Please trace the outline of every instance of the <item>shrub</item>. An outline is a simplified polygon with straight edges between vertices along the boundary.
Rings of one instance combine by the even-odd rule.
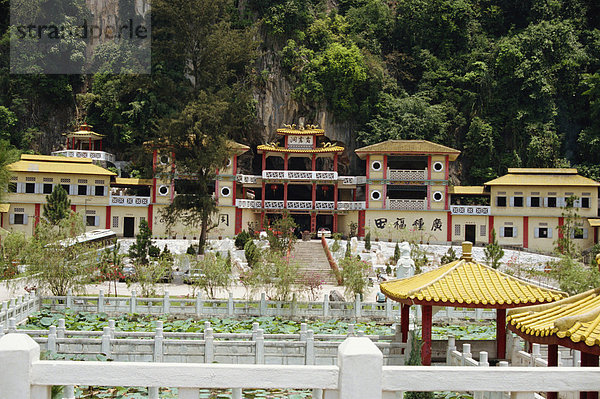
[[[245,246],[249,239],[250,241],[251,239],[251,235],[247,231],[243,230],[236,236],[235,240],[235,244],[236,248],[241,249],[239,250],[244,249]]]
[[[260,251],[256,245],[253,240],[248,240],[244,247],[244,251],[246,259],[248,266],[252,268],[259,263],[261,256]]]
[[[441,258],[441,264],[446,264],[454,261],[458,259],[458,258],[455,251],[453,247],[450,247],[446,253]]]
[[[401,257],[401,253],[398,242],[396,242],[393,258],[394,264],[396,264],[400,258]]]
[[[365,239],[365,249],[367,250],[371,250],[371,237],[370,232],[366,234]]]
[[[187,248],[186,253],[190,255],[197,255],[197,246],[192,244]]]

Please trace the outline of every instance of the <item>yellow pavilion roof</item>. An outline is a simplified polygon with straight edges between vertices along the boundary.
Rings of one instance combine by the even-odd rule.
[[[600,219],[594,218],[589,218],[587,219],[590,226],[591,227],[600,227]]]
[[[464,195],[490,195],[490,193],[485,191],[485,187],[483,186],[450,186],[449,189],[449,193],[451,194]]]
[[[10,204],[3,203],[1,204],[0,205],[0,213],[4,213],[8,212],[10,208]]]
[[[414,155],[423,155],[442,154],[449,155],[449,161],[455,161],[459,155],[460,151],[443,145],[424,140],[388,140],[386,141],[363,147],[355,150],[360,159],[365,159],[368,154],[391,154]]]
[[[257,152],[260,153],[263,151],[267,151],[287,153],[331,153],[342,152],[344,151],[344,147],[336,145],[333,145],[326,147],[321,146],[314,149],[295,149],[269,145],[259,145],[257,148]]]
[[[522,336],[541,337],[553,337],[570,341],[574,343],[584,343],[588,346],[595,346],[600,345],[600,287],[548,304],[513,309],[507,312],[507,320],[510,329]]]
[[[437,269],[408,278],[389,281],[380,284],[381,291],[390,298],[403,303],[469,307],[506,308],[556,301],[567,295],[559,291],[542,288],[528,283],[479,263],[464,259],[460,259],[445,265]]]
[[[560,169],[558,168],[509,168],[507,174],[487,182],[484,184],[491,186],[546,186],[550,185],[557,186],[600,186],[600,183],[588,178],[578,175],[577,169],[569,168]]]
[[[319,129],[316,125],[307,125],[306,127],[302,127],[296,128],[296,125],[285,125],[284,124],[285,128],[281,128],[276,130],[277,134],[282,135],[312,135],[323,136],[325,132],[323,129]]]
[[[58,156],[36,155],[22,154],[20,160],[9,165],[7,167],[10,172],[58,173],[65,174],[75,174],[98,175],[115,176],[115,173],[101,167],[93,164],[91,159],[81,158],[74,158]]]
[[[152,179],[130,178],[126,178],[116,177],[114,183],[114,184],[119,185],[152,185],[153,183]]]

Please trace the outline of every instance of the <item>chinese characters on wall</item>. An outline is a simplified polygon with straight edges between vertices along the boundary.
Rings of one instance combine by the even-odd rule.
[[[416,218],[410,225],[416,230],[422,231],[426,230],[426,224],[423,218]],[[396,218],[396,220],[392,223],[392,227],[397,230],[404,229],[407,227],[406,218]],[[435,218],[431,226],[430,231],[442,231],[443,225],[441,218]],[[379,229],[384,229],[388,223],[388,219],[383,217],[381,218],[374,219],[375,226]]]

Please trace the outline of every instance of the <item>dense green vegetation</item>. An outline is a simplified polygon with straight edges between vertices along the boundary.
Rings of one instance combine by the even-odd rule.
[[[318,110],[328,109],[335,121],[346,122],[357,135],[359,146],[391,138],[424,138],[463,150],[457,174],[463,183],[477,184],[505,172],[508,166],[547,167],[573,165],[589,176],[600,178],[600,167],[595,163],[600,146],[600,5],[588,0],[528,0],[519,2],[504,0],[408,0],[396,3],[379,0],[341,0],[334,9],[323,0],[251,0],[245,3],[231,0],[154,1],[152,7],[152,75],[8,75],[8,1],[0,1],[0,136],[22,150],[46,152],[58,143],[61,133],[84,119],[107,136],[108,146],[122,157],[129,154],[137,173],[148,174],[149,159],[138,148],[147,139],[163,135],[166,128],[186,134],[191,129],[206,135],[216,126],[226,136],[252,145],[260,140],[253,93],[263,93],[269,79],[287,79],[292,83],[293,95],[310,122]]]

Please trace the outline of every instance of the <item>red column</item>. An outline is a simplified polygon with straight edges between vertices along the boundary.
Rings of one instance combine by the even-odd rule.
[[[427,209],[430,210],[431,208],[431,187],[428,183],[427,188]]]
[[[447,240],[448,242],[452,242],[452,233],[453,229],[452,222],[452,215],[450,211],[448,211],[447,214]]]
[[[338,198],[338,186],[337,181],[334,185],[334,209],[337,210]]]
[[[288,171],[288,153],[285,153],[284,156],[284,170]]]
[[[111,227],[111,206],[107,206],[106,209],[106,214],[105,227],[106,229],[110,229]]]
[[[287,205],[288,189],[288,182],[284,183],[284,209],[287,209]]]
[[[365,185],[365,203],[366,209],[369,209],[369,185],[367,182]]]
[[[401,304],[401,324],[402,342],[405,343],[408,341],[409,325],[410,309],[410,305],[406,304]]]
[[[35,218],[34,225],[36,228],[39,223],[40,219],[40,204],[35,204]]]
[[[238,156],[236,155],[234,155],[233,160],[233,175],[235,176],[237,173],[237,160]]]
[[[337,213],[334,213],[333,216],[333,233],[337,233],[338,231],[338,217]]]
[[[92,148],[92,141],[90,136],[89,141],[89,148],[88,148],[91,152]]]
[[[497,315],[496,328],[497,359],[505,359],[506,355],[506,309],[497,309],[496,312]]]
[[[449,178],[449,158],[447,155],[445,158],[445,180],[448,180]]]
[[[529,217],[525,216],[523,218],[523,246],[524,248],[528,248],[528,218]]]
[[[366,179],[370,179],[369,178],[370,172],[369,174],[370,168],[370,155],[367,155],[366,164]]]
[[[366,211],[361,209],[358,213],[358,229],[357,233],[359,237],[364,237],[365,235],[365,215]]]
[[[263,179],[262,186],[261,204],[261,208],[264,209],[265,205],[265,203],[266,189],[264,180]],[[262,216],[261,218],[261,227],[262,225]]]
[[[581,352],[581,367],[598,367],[599,364],[597,355],[590,354],[585,352]],[[591,399],[598,399],[598,392],[580,392],[580,398]]]
[[[311,170],[314,171],[316,170],[316,154],[312,154]]]
[[[260,230],[263,231],[265,227],[264,224],[264,219],[265,215],[264,210],[262,213],[261,211],[260,220]],[[264,207],[264,204],[263,205]]]
[[[102,140],[100,140],[99,143],[99,151],[102,151]]]
[[[558,220],[558,228],[559,226],[558,233],[558,238],[561,239],[563,238],[562,230],[561,228],[564,224],[564,217],[559,217]]]
[[[316,232],[316,213],[311,213],[311,232]]]
[[[234,180],[232,183],[232,205],[235,206],[236,206],[236,189],[237,189],[236,185],[236,181]]]
[[[240,208],[236,208],[235,213],[235,233],[236,235],[240,233],[242,230],[242,209]]]
[[[594,234],[594,244],[598,243],[598,228],[596,227],[593,228]]]
[[[430,180],[431,180],[432,161],[432,159],[431,155],[428,156],[427,167],[427,179]]]
[[[492,241],[492,232],[494,228],[494,216],[490,216],[492,215],[488,216],[488,241],[491,245]]]
[[[266,168],[266,152],[263,152],[262,157],[262,170],[264,171]]]
[[[427,366],[431,365],[431,349],[432,341],[431,343],[432,331],[432,305],[421,305],[422,311],[422,336],[421,359],[422,365]]]
[[[312,203],[312,209],[315,209],[316,197],[316,183],[313,183],[312,186],[312,191],[311,195]]]
[[[548,347],[548,367],[557,367],[558,365],[558,345],[554,344],[549,344]],[[558,399],[558,395],[557,392],[547,392],[547,394],[546,399]]]
[[[154,149],[153,154],[153,169],[152,190],[152,203],[156,203],[156,198],[157,184],[156,173],[158,157],[158,153],[157,149]]]
[[[445,189],[444,200],[445,201],[444,205],[444,209],[447,210],[449,209],[448,202],[449,195],[448,194],[448,185],[445,185]]]
[[[153,222],[153,204],[149,204],[148,208],[148,212],[147,219],[149,229],[152,230]]]

